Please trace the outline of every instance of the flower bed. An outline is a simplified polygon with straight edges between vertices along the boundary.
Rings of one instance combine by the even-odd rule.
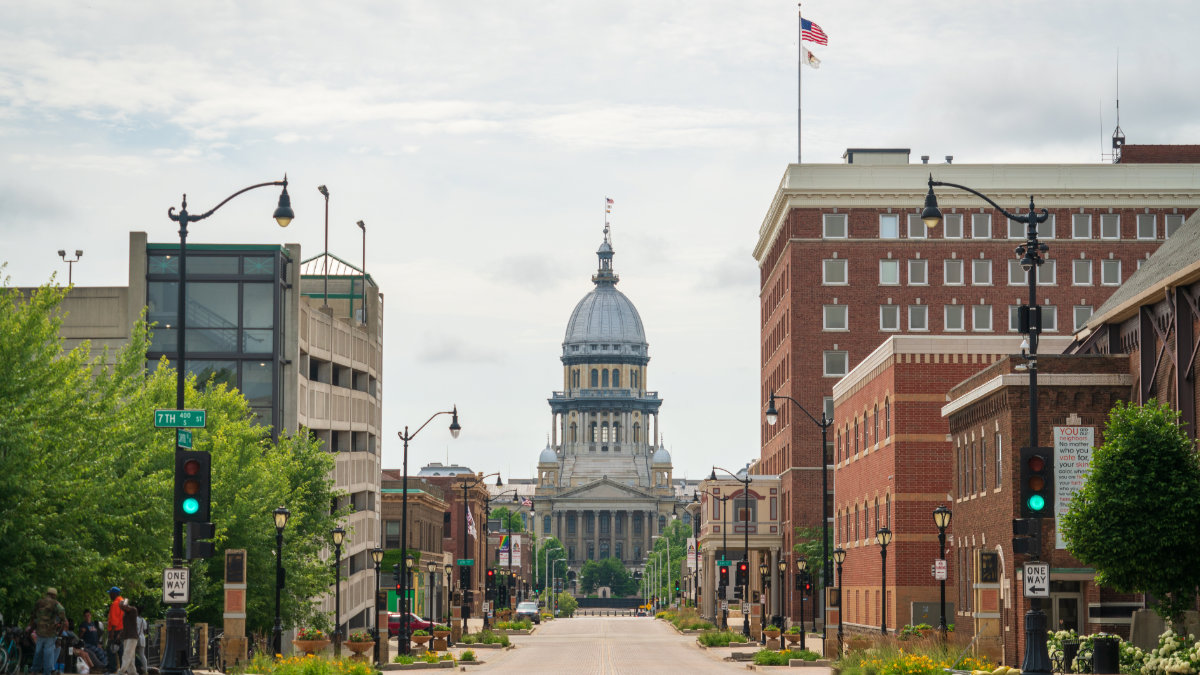
[[[697,641],[704,647],[726,647],[733,643],[745,643],[749,640],[740,633],[735,633],[731,631],[719,631],[714,630],[704,632],[697,637]]]
[[[237,675],[252,673],[256,675],[374,675],[376,671],[372,665],[348,659],[330,659],[312,656],[293,656],[276,660],[264,654],[256,654],[249,662],[231,668],[230,673]]]
[[[966,657],[956,661],[962,650],[961,646],[946,645],[933,641],[903,643],[903,647],[897,646],[901,643],[888,640],[870,648],[852,651],[836,661],[835,666],[844,675],[944,675],[945,669],[966,670],[993,670],[992,664],[984,658]]]

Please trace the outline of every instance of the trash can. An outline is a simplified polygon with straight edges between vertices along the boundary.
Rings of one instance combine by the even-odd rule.
[[[1060,667],[1060,672],[1065,673],[1070,673],[1075,672],[1073,666],[1075,659],[1078,655],[1080,643],[1076,640],[1064,640],[1062,644],[1063,654],[1063,661]]]
[[[1119,673],[1119,660],[1120,638],[1116,636],[1106,635],[1094,637],[1093,646],[1093,673],[1099,675],[1114,674]]]

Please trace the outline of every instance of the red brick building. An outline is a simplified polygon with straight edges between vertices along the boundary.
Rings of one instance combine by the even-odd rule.
[[[761,404],[764,410],[771,392],[792,396],[815,417],[833,413],[832,386],[890,336],[898,334],[970,336],[1016,334],[1015,309],[1024,294],[1025,277],[1012,253],[1021,230],[972,194],[947,188],[937,190],[947,220],[936,230],[928,231],[918,217],[929,178],[972,186],[1011,210],[1027,205],[1030,195],[1052,214],[1040,234],[1051,250],[1039,274],[1039,300],[1045,304],[1046,335],[1070,335],[1200,206],[1197,164],[985,165],[909,163],[909,150],[848,151],[843,164],[789,165],[762,223],[753,253],[760,268]],[[830,471],[834,461],[833,436],[822,457],[819,428],[787,402],[779,407],[780,423],[771,427],[762,419],[759,471],[780,475],[784,550],[791,551],[796,527],[820,526],[823,507],[832,525],[834,480],[829,480],[830,494],[822,496],[822,470]],[[1126,145],[1125,156],[1136,162],[1138,146]],[[791,603],[789,616],[798,616],[798,605]]]

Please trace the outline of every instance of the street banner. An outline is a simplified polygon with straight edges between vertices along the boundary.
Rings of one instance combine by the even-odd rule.
[[[512,550],[512,565],[519,567],[521,564],[521,554],[522,550],[521,535],[514,535],[511,542]]]
[[[1066,549],[1059,525],[1060,520],[1067,512],[1074,494],[1082,487],[1087,476],[1090,472],[1090,465],[1095,438],[1095,428],[1078,426],[1054,426],[1053,430],[1055,467],[1055,536],[1057,549]]]
[[[698,566],[698,562],[697,558],[698,552],[696,540],[693,536],[687,539],[687,563],[689,571],[695,571]]]

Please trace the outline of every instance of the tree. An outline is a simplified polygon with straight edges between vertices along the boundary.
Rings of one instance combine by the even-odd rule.
[[[622,563],[616,558],[611,557],[598,561],[587,560],[581,569],[580,580],[580,591],[585,594],[594,593],[599,587],[609,587],[614,596],[624,596],[631,595],[636,592],[637,584]]]
[[[1180,425],[1178,413],[1152,399],[1145,405],[1118,403],[1110,412],[1104,434],[1105,443],[1093,451],[1090,474],[1073,498],[1061,525],[1068,550],[1082,562],[1097,569],[1096,582],[1119,591],[1151,593],[1158,601],[1156,611],[1167,620],[1177,621],[1185,610],[1194,608],[1200,571],[1195,562],[1200,559],[1200,465],[1194,445]]]
[[[795,542],[793,546],[793,551],[803,556],[807,561],[808,565],[807,570],[814,580],[816,587],[823,586],[823,580],[820,579],[823,569],[821,562],[824,552],[821,541],[823,531],[821,527],[795,527]],[[834,547],[832,539],[832,530],[830,530],[829,537],[827,544],[829,554],[832,560]]]
[[[561,565],[555,566],[555,560],[565,560],[567,556],[565,549],[560,541],[556,538],[551,536],[533,544],[528,549],[534,557],[533,562],[537,574],[535,576],[539,583],[549,585],[547,581],[550,577],[546,574],[547,564],[546,558],[548,557],[550,571],[560,575],[565,574],[565,567]]]
[[[525,531],[525,525],[524,520],[521,514],[511,510],[507,506],[502,506],[491,510],[490,519],[499,520],[499,524],[500,532],[504,533],[508,532],[519,533]]]
[[[103,589],[118,584],[126,596],[147,601],[147,617],[157,614],[156,598],[162,569],[171,563],[174,431],[153,428],[153,410],[175,407],[175,372],[163,363],[147,373],[145,357],[150,337],[143,320],[133,326],[129,343],[119,351],[93,356],[87,343],[66,351],[59,333],[63,289],[46,285],[26,295],[8,287],[7,278],[0,290],[0,513],[0,555],[5,571],[0,577],[0,612],[22,617],[45,587],[54,585],[73,616],[108,603]],[[265,632],[273,622],[274,528],[270,511],[283,504],[292,511],[283,549],[288,586],[282,614],[287,625],[317,621],[315,600],[332,584],[332,569],[319,558],[334,522],[328,508],[334,494],[329,478],[333,460],[304,432],[272,442],[266,428],[254,425],[250,408],[240,393],[209,383],[198,392],[195,377],[189,377],[185,393],[186,407],[207,409],[208,428],[193,430],[195,449],[209,451],[213,459],[212,519],[216,527],[216,557],[193,564],[191,618],[216,622],[221,617],[223,549],[244,548],[248,553],[248,627]]]
[[[561,617],[572,617],[578,606],[578,601],[568,592],[562,590],[555,598],[555,603]]]

